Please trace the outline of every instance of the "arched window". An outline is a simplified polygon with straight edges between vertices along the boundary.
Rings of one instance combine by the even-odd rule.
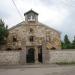
[[[47,42],[50,42],[51,40],[50,36],[47,36],[46,39]]]
[[[34,36],[30,36],[29,38],[30,42],[33,42],[34,40]]]
[[[30,28],[30,32],[33,32],[33,30],[34,29]]]
[[[17,42],[17,39],[14,35],[13,38],[13,42]]]

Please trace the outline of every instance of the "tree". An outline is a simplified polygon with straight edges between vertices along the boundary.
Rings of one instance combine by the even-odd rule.
[[[6,25],[5,27],[5,23],[0,19],[0,46],[6,43],[6,39],[8,35],[8,26]]]
[[[65,46],[63,41],[61,41],[61,48],[64,49],[65,49]]]
[[[67,49],[71,49],[71,43],[69,39],[68,40],[68,35],[65,35],[64,38],[64,48]]]
[[[69,41],[68,36],[67,33],[64,37],[64,41],[61,41],[62,50],[63,49],[71,49],[72,47],[70,40]]]
[[[75,37],[74,35],[74,40],[72,42],[72,49],[75,49]]]

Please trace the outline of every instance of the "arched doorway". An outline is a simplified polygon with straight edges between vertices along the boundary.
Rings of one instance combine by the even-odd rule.
[[[28,52],[26,56],[27,61],[26,59],[27,63],[34,63],[35,61],[35,57],[34,53],[35,49],[34,48],[30,48],[29,47]]]
[[[38,60],[41,64],[42,62],[42,46],[39,46],[38,49],[39,50],[38,55]]]

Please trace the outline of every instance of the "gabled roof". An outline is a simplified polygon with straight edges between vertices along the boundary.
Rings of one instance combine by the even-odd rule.
[[[38,13],[34,11],[32,9],[30,10],[25,13],[24,12],[24,16],[31,12],[32,12],[38,15]]]
[[[19,23],[16,25],[10,28],[9,27],[9,31],[20,26],[25,25],[25,21],[21,21],[23,22]]]
[[[61,34],[61,32],[57,30],[46,25],[42,23],[38,22],[38,25],[40,25],[52,30],[60,34]],[[20,26],[25,25],[26,25],[25,21],[22,21],[22,22],[10,28],[9,27],[9,31]]]
[[[55,29],[44,24],[39,22],[39,25],[43,26],[56,32],[60,34],[61,34],[61,32]]]

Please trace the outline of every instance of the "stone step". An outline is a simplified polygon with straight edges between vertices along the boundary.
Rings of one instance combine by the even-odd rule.
[[[58,65],[56,64],[27,64],[23,65],[0,65],[0,68],[6,69],[7,68],[43,68],[54,67],[58,67]]]

